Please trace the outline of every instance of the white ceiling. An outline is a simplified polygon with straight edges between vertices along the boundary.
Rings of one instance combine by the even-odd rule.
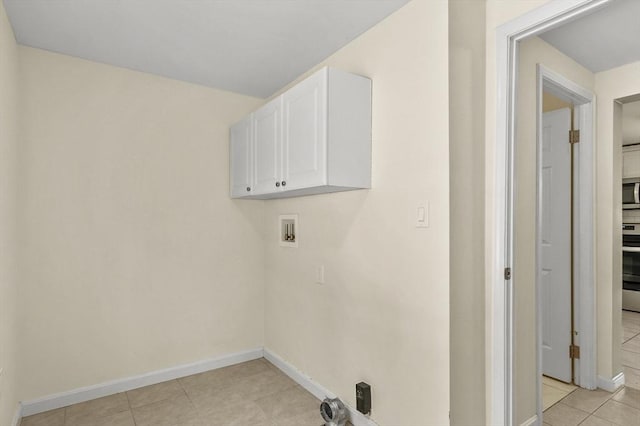
[[[585,17],[544,33],[540,37],[574,60],[593,72],[599,72],[640,60],[640,0],[616,0],[609,5]]]
[[[80,0],[3,0],[18,42],[25,45],[213,87],[259,97],[267,97],[398,9],[410,0],[109,0],[94,1]]]

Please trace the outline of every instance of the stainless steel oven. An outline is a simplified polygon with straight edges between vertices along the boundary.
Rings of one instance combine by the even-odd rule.
[[[623,227],[623,280],[622,284],[623,290],[623,299],[622,304],[624,309],[640,312],[640,223],[625,223]]]
[[[640,209],[640,178],[627,178],[623,179],[622,190],[622,199],[623,209]]]

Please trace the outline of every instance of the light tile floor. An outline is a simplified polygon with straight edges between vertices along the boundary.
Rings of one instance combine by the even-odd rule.
[[[23,418],[20,426],[248,426],[319,426],[324,423],[319,412],[320,401],[301,387],[264,359],[260,359],[240,364],[105,397]]]
[[[628,387],[624,387],[613,394],[602,390],[591,391],[583,389],[577,389],[547,410],[543,414],[544,425],[555,426],[640,426],[640,390]]]
[[[549,377],[543,376],[542,381],[543,406],[543,410],[546,410],[567,396],[576,389],[578,388],[577,386],[558,381]]]
[[[622,317],[623,328],[622,361],[625,377],[625,382],[626,386],[640,389],[640,313],[636,312],[622,310]]]
[[[323,424],[319,411],[319,401],[264,359],[244,363],[122,393],[23,418],[20,426],[268,426],[319,426]],[[622,356],[627,386],[613,394],[601,390],[589,391],[544,377],[543,386],[544,424],[554,426],[640,426],[640,313],[623,311],[623,345]]]
[[[625,374],[626,386],[614,393],[610,393],[602,390],[591,391],[578,388],[544,411],[543,419],[544,425],[557,426],[640,426],[640,313],[623,311],[622,315],[623,329],[622,361]]]

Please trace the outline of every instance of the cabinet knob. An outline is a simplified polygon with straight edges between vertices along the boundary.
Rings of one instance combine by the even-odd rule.
[[[247,192],[250,192],[251,191],[251,187],[247,186],[246,189]]]
[[[286,186],[286,181],[283,180],[281,184],[283,187]]]
[[[276,187],[280,187],[280,182],[276,182],[275,185]]]

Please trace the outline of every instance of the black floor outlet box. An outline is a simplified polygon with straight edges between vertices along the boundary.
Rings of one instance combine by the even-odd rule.
[[[370,385],[364,382],[356,383],[356,396],[357,410],[364,414],[369,414],[371,410],[371,389]]]

